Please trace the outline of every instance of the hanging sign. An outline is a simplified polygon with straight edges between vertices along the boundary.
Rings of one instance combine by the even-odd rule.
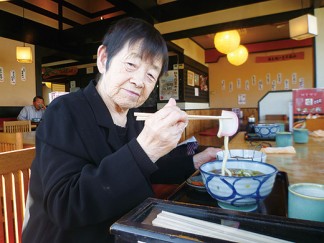
[[[16,71],[14,70],[10,70],[10,82],[12,85],[16,85]]]
[[[4,82],[4,71],[3,67],[0,67],[0,82]]]
[[[293,60],[304,59],[304,52],[298,52],[296,53],[291,53],[278,55],[262,56],[257,56],[256,59],[256,63],[267,63],[271,62],[286,61]]]
[[[59,68],[55,69],[49,68],[44,68],[43,71],[43,80],[49,80],[60,79],[67,76],[73,76],[77,74],[78,72],[78,68],[76,67],[65,67],[63,68]]]
[[[21,81],[26,81],[26,68],[23,66],[21,69]]]

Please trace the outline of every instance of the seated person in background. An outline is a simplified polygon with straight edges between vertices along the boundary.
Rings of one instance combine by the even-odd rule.
[[[173,98],[161,109],[149,117],[145,122],[135,120],[134,111],[145,102],[156,85],[160,75],[166,71],[168,66],[168,52],[166,44],[159,32],[151,25],[139,19],[127,18],[117,22],[106,35],[97,52],[97,66],[100,74],[99,81],[92,81],[83,89],[57,98],[51,102],[37,130],[36,143],[37,153],[31,167],[31,175],[22,236],[25,243],[56,242],[74,242],[83,243],[94,242],[98,243],[113,242],[113,236],[109,234],[109,227],[115,221],[149,197],[155,197],[150,183],[182,183],[202,164],[208,161],[215,160],[218,149],[212,147],[193,155],[168,153],[175,150],[188,121],[188,115],[177,106]]]
[[[44,100],[42,96],[35,96],[33,99],[33,105],[25,106],[20,112],[17,118],[17,120],[31,120],[37,118],[37,119],[41,119],[42,118],[45,111],[46,107],[44,103]]]

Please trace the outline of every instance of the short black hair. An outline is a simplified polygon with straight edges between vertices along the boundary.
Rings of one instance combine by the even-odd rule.
[[[41,96],[36,96],[33,98],[33,102],[34,102],[38,99],[40,99],[44,101],[44,98]]]
[[[167,46],[165,41],[157,29],[156,29],[150,24],[141,19],[129,17],[120,20],[110,27],[108,31],[104,37],[102,44],[106,47],[107,57],[107,64],[106,69],[108,69],[111,60],[124,46],[128,41],[130,46],[140,41],[142,41],[141,51],[143,56],[150,59],[154,60],[157,56],[162,58],[162,69],[160,74],[162,74],[168,70],[168,53]]]

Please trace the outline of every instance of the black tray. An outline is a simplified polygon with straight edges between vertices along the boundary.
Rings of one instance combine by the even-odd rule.
[[[233,225],[237,228],[278,238],[294,242],[324,242],[324,223],[302,220],[292,219],[284,217],[240,212],[204,206],[192,205],[175,202],[149,198],[113,224],[110,229],[111,233],[115,235],[115,242],[136,242],[140,241],[147,242],[227,242],[204,236],[152,226],[152,221],[162,210],[190,217],[224,225]]]
[[[250,141],[275,141],[275,137],[267,138],[260,137],[260,136],[254,133],[245,133],[244,138],[245,140]]]
[[[277,174],[273,189],[269,196],[263,201],[259,203],[257,209],[252,212],[266,215],[275,215],[280,216],[287,217],[288,209],[288,186],[289,184],[287,174],[288,173],[279,171]],[[192,204],[202,205],[214,207],[219,208],[217,201],[210,196],[207,191],[201,191],[189,186],[185,182],[171,195],[167,198],[172,201],[182,202]]]

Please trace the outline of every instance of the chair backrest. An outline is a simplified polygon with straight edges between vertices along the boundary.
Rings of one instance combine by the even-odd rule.
[[[30,176],[30,167],[35,155],[35,147],[25,149],[0,153],[0,174],[1,178],[0,183],[0,194],[1,198],[0,203],[2,213],[0,213],[0,242],[9,243],[13,242],[17,243],[21,242],[22,225],[25,212],[25,206],[28,189],[28,185]]]
[[[268,121],[274,120],[277,121],[287,121],[288,118],[287,115],[283,114],[269,114],[265,115],[265,120]]]
[[[23,132],[30,132],[31,130],[31,121],[29,120],[22,120],[20,121],[5,121],[3,122],[3,126],[4,132],[10,133]]]
[[[23,149],[23,137],[22,133],[8,133],[0,132],[0,152],[4,152],[9,151]]]

